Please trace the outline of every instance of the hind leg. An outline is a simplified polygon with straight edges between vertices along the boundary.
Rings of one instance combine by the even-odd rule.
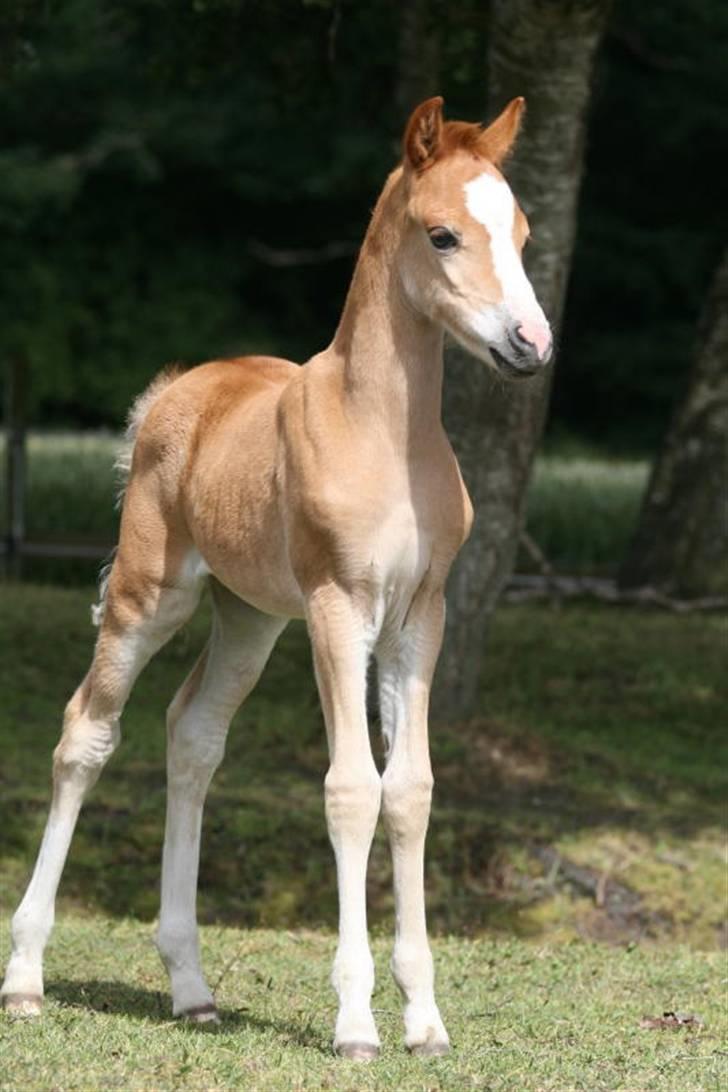
[[[166,584],[141,579],[136,572],[133,580],[120,557],[112,570],[105,611],[90,671],[66,707],[62,736],[53,756],[53,792],[50,812],[32,878],[12,923],[12,952],[1,993],[4,1008],[21,1015],[36,1015],[40,1012],[43,993],[42,955],[54,922],[56,894],[82,801],[118,744],[120,736],[119,719],[135,679],[152,655],[167,641],[192,612],[199,598],[200,583]]]
[[[212,580],[215,609],[212,633],[206,648],[168,710],[168,783],[167,816],[163,856],[161,909],[157,945],[169,973],[174,1014],[203,1022],[217,1019],[214,999],[201,970],[196,915],[196,899],[202,813],[206,794],[214,772],[222,759],[229,725],[236,710],[255,685],[285,622],[265,615],[248,606]]]

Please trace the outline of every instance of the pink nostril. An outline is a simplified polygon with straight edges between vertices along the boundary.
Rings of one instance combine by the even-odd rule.
[[[531,347],[533,343],[524,332],[523,325],[516,326],[515,333],[516,339],[527,347]]]
[[[526,321],[519,324],[515,332],[518,340],[528,347],[536,349],[539,359],[544,359],[548,354],[551,348],[551,335],[549,327],[541,322],[533,321]]]

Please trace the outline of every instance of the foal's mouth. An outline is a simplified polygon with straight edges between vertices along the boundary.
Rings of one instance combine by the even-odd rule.
[[[542,363],[519,355],[519,359],[514,360],[507,357],[494,347],[489,345],[489,351],[498,370],[509,378],[522,379],[531,377],[541,370]]]

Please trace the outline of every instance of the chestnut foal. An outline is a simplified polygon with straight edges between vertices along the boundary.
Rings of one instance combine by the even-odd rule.
[[[520,262],[528,225],[498,167],[516,137],[524,100],[514,99],[490,127],[443,121],[439,97],[416,108],[405,131],[403,163],[392,172],[377,203],[333,343],[303,366],[261,356],[217,362],[157,378],[132,411],[133,454],[123,507],[119,545],[98,612],[101,626],[90,670],[66,708],[62,737],[54,755],[54,787],[50,813],[33,876],[12,924],[13,949],[2,991],[5,1008],[20,1014],[39,1014],[43,995],[42,954],[52,927],[56,892],[82,800],[119,742],[121,713],[136,677],[151,657],[193,613],[205,582],[211,586],[215,617],[207,646],[168,709],[168,794],[158,946],[170,976],[174,1014],[200,1021],[217,1019],[213,997],[201,970],[195,908],[202,810],[210,779],[221,760],[230,719],[256,682],[287,619],[303,616],[308,626],[331,755],[324,788],[326,817],[337,868],[341,920],[332,980],[340,1000],[333,1047],[343,1056],[364,1060],[376,1056],[380,1042],[370,1007],[374,973],[367,935],[365,880],[370,847],[381,806],[393,858],[396,924],[392,971],[404,996],[405,1043],[414,1053],[443,1054],[449,1041],[434,998],[432,959],[426,933],[423,885],[423,853],[433,783],[428,747],[428,694],[443,632],[445,581],[453,559],[469,533],[473,512],[441,420],[444,329],[482,360],[510,378],[528,376],[542,368],[551,354],[551,332]],[[365,701],[367,664],[373,654],[378,662],[386,767],[381,777],[370,750]]]

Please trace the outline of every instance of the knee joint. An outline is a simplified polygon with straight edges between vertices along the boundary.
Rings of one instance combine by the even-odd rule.
[[[407,833],[414,829],[418,830],[427,824],[430,811],[433,785],[433,779],[430,773],[419,775],[414,774],[403,777],[388,777],[386,773],[383,778],[382,801],[382,809],[388,828],[395,833]]]
[[[374,766],[370,774],[358,774],[350,773],[346,775],[339,774],[330,769],[325,780],[325,800],[327,816],[332,820],[347,817],[376,818],[379,812],[381,797],[381,780]]]

